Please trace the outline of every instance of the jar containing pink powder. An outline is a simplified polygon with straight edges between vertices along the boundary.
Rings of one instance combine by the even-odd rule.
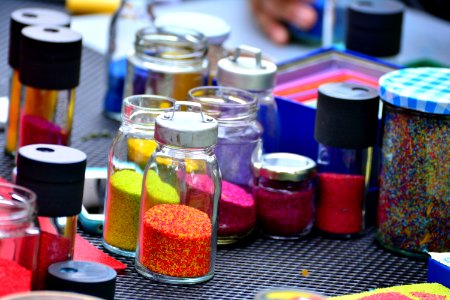
[[[271,238],[278,239],[297,239],[309,233],[313,227],[315,206],[314,201],[315,190],[314,187],[314,179],[316,175],[316,163],[311,159],[300,155],[288,153],[272,153],[263,155],[258,161],[253,161],[252,165],[254,173],[254,180],[253,193],[255,198],[257,211],[257,224],[262,234]]]

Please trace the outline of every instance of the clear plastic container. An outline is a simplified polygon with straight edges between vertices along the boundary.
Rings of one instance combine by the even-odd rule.
[[[378,228],[377,239],[385,248],[407,256],[428,258],[427,252],[450,252],[450,212],[449,207],[450,191],[449,187],[450,169],[450,70],[443,68],[408,68],[384,74],[380,79],[380,96],[383,101],[383,133],[381,139],[381,167],[379,179]]]
[[[29,291],[32,286],[32,282],[36,272],[36,268],[39,234],[39,229],[35,224],[35,213],[36,197],[35,193],[28,189],[14,184],[0,183],[0,278],[2,286],[0,289],[0,297],[19,292]]]
[[[134,257],[136,249],[143,174],[146,165],[157,145],[154,139],[155,118],[173,106],[175,101],[167,97],[152,95],[136,95],[125,98],[123,102],[122,123],[112,144],[109,155],[107,187],[105,205],[105,218],[103,230],[103,244],[106,249],[117,254]]]
[[[221,192],[221,182],[220,171],[213,151],[217,140],[217,121],[210,117],[202,114],[200,104],[187,101],[175,103],[173,111],[160,116],[156,119],[155,138],[159,146],[150,159],[144,174],[140,219],[139,237],[135,263],[136,270],[144,276],[160,282],[178,284],[189,284],[201,282],[211,279],[214,273],[217,239],[217,223],[218,203]],[[181,106],[187,106],[195,111],[179,111]]]
[[[297,239],[307,234],[311,231],[314,222],[315,202],[315,186],[314,181],[316,174],[316,163],[311,159],[300,155],[288,153],[270,153],[262,156],[261,160],[253,160],[252,165],[255,177],[254,180],[253,193],[256,201],[258,226],[263,234],[274,239]]]

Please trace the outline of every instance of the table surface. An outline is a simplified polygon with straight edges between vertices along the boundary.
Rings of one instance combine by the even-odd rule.
[[[327,239],[314,234],[302,240],[296,241],[279,241],[266,239],[257,236],[243,244],[218,249],[215,277],[209,282],[190,286],[169,285],[153,282],[137,274],[133,267],[133,260],[114,256],[128,265],[125,273],[118,276],[115,299],[253,299],[258,290],[276,287],[285,287],[312,290],[327,296],[333,296],[365,291],[375,288],[404,284],[426,282],[427,266],[425,262],[398,256],[379,248],[374,239],[374,230],[370,230],[365,237],[354,240],[337,240]],[[83,51],[80,86],[77,90],[77,99],[73,133],[71,146],[85,152],[88,157],[88,166],[94,167],[106,166],[108,153],[112,138],[119,127],[118,123],[104,118],[101,113],[106,81],[103,66],[103,56],[98,52],[86,47]],[[6,93],[4,89],[8,79],[7,52],[9,25],[9,14],[18,7],[39,7],[62,8],[62,4],[54,2],[37,3],[32,1],[1,0],[0,5],[0,58],[2,62],[0,72],[0,96]],[[0,176],[10,180],[11,171],[14,166],[14,159],[6,156],[0,151]],[[104,251],[98,237],[82,234]],[[4,147],[4,133],[0,132],[0,147]],[[101,133],[100,137],[92,138],[97,133]],[[304,270],[308,271],[308,276],[304,276]]]

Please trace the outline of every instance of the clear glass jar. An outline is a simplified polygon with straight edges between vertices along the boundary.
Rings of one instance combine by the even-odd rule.
[[[318,196],[315,227],[329,237],[350,238],[362,236],[366,229],[365,215],[370,213],[365,210],[372,166],[373,148],[377,137],[379,100],[377,89],[353,83],[330,83],[319,86],[314,136],[319,145],[317,162],[318,176],[318,184],[317,188]]]
[[[8,62],[11,68],[11,75],[9,87],[8,125],[6,130],[5,145],[5,153],[9,155],[14,155],[17,149],[19,132],[19,112],[21,104],[21,93],[22,87],[19,78],[21,31],[24,27],[34,25],[46,25],[65,26],[69,27],[70,23],[70,16],[63,12],[54,10],[38,8],[23,8],[15,11],[11,14],[10,21],[9,51],[8,56]]]
[[[257,120],[262,125],[263,131],[262,135],[263,149],[264,153],[271,153],[279,151],[280,143],[280,123],[277,106],[273,94],[273,89],[275,86],[277,67],[275,64],[262,58],[262,53],[260,49],[244,45],[241,45],[235,49],[233,56],[221,59],[218,63],[217,82],[218,86],[227,86],[242,89],[253,93],[258,99],[258,107]]]
[[[381,141],[381,167],[379,179],[380,186],[378,208],[378,228],[377,239],[383,247],[401,254],[414,257],[429,258],[428,252],[450,252],[450,212],[449,207],[450,191],[449,187],[450,169],[450,96],[448,88],[450,84],[450,70],[442,68],[408,68],[386,74],[380,78],[380,96],[383,101],[383,127]]]
[[[103,244],[110,252],[134,258],[138,233],[138,224],[141,196],[143,173],[148,160],[156,148],[154,137],[155,120],[157,116],[173,106],[175,101],[167,97],[152,95],[137,95],[124,98],[122,113],[122,123],[112,144],[109,155],[107,187],[105,205],[105,218],[103,232]]]
[[[42,290],[46,288],[47,269],[53,263],[73,259],[77,225],[77,216],[81,211],[86,164],[86,154],[79,150],[65,146],[48,144],[33,144],[19,148],[17,156],[17,168],[16,183],[34,191],[37,196],[37,218],[40,230],[39,246],[36,275],[33,284],[33,290]]]
[[[176,100],[186,100],[189,89],[206,84],[208,79],[209,67],[207,56],[207,42],[203,34],[187,29],[175,27],[150,27],[137,31],[136,36],[135,47],[134,52],[128,56],[127,73],[126,78],[124,96],[140,94],[156,94],[173,98]]]
[[[30,26],[22,29],[22,49],[19,78],[22,84],[19,126],[19,147],[32,144],[44,143],[48,144],[69,145],[72,128],[76,94],[75,89],[79,82],[81,60],[82,38],[80,34],[66,27],[48,26]],[[65,76],[60,76],[62,71]]]
[[[313,160],[306,157],[295,154],[287,153],[272,153],[263,155],[261,159],[252,161],[252,165],[254,172],[254,180],[253,193],[256,202],[258,226],[263,234],[274,239],[297,239],[307,234],[311,231],[314,222],[315,198],[315,186],[314,181],[316,174],[316,164]]]
[[[0,297],[19,292],[30,291],[36,270],[36,268],[39,234],[39,230],[35,223],[35,213],[36,197],[35,193],[28,189],[14,184],[0,183],[0,279],[2,283],[2,288],[0,288]]]
[[[107,89],[104,101],[104,115],[110,118],[121,122],[121,114],[122,102],[124,98],[124,91],[127,63],[127,56],[133,48],[135,34],[138,30],[152,25],[154,18],[153,10],[154,0],[121,0],[120,5],[113,15],[109,25],[108,46],[108,50],[106,58],[107,82]],[[135,93],[139,95],[144,93]]]
[[[217,140],[217,121],[203,114],[199,103],[185,102],[176,102],[173,111],[160,116],[156,119],[155,138],[159,146],[150,159],[144,174],[140,219],[139,237],[135,263],[136,270],[144,276],[164,283],[184,283],[191,284],[205,281],[213,278],[217,243],[217,224],[218,203],[221,192],[221,182],[220,171],[213,151]],[[181,106],[187,106],[198,111],[179,111]]]

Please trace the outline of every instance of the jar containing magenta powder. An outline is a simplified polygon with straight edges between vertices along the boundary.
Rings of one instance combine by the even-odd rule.
[[[428,252],[450,252],[450,191],[449,187],[450,179],[450,69],[440,68],[409,68],[388,73],[380,78],[380,96],[383,101],[383,123],[381,169],[379,178],[380,190],[378,209],[378,228],[377,239],[383,247],[404,255],[425,258],[429,257]]]
[[[254,180],[253,193],[256,201],[258,226],[263,234],[269,237],[277,239],[296,239],[307,234],[311,231],[314,221],[314,196],[315,192],[314,183],[314,179],[316,175],[316,164],[312,159],[295,154],[287,153],[270,153],[262,156],[261,160],[254,160],[252,164],[255,177]]]

